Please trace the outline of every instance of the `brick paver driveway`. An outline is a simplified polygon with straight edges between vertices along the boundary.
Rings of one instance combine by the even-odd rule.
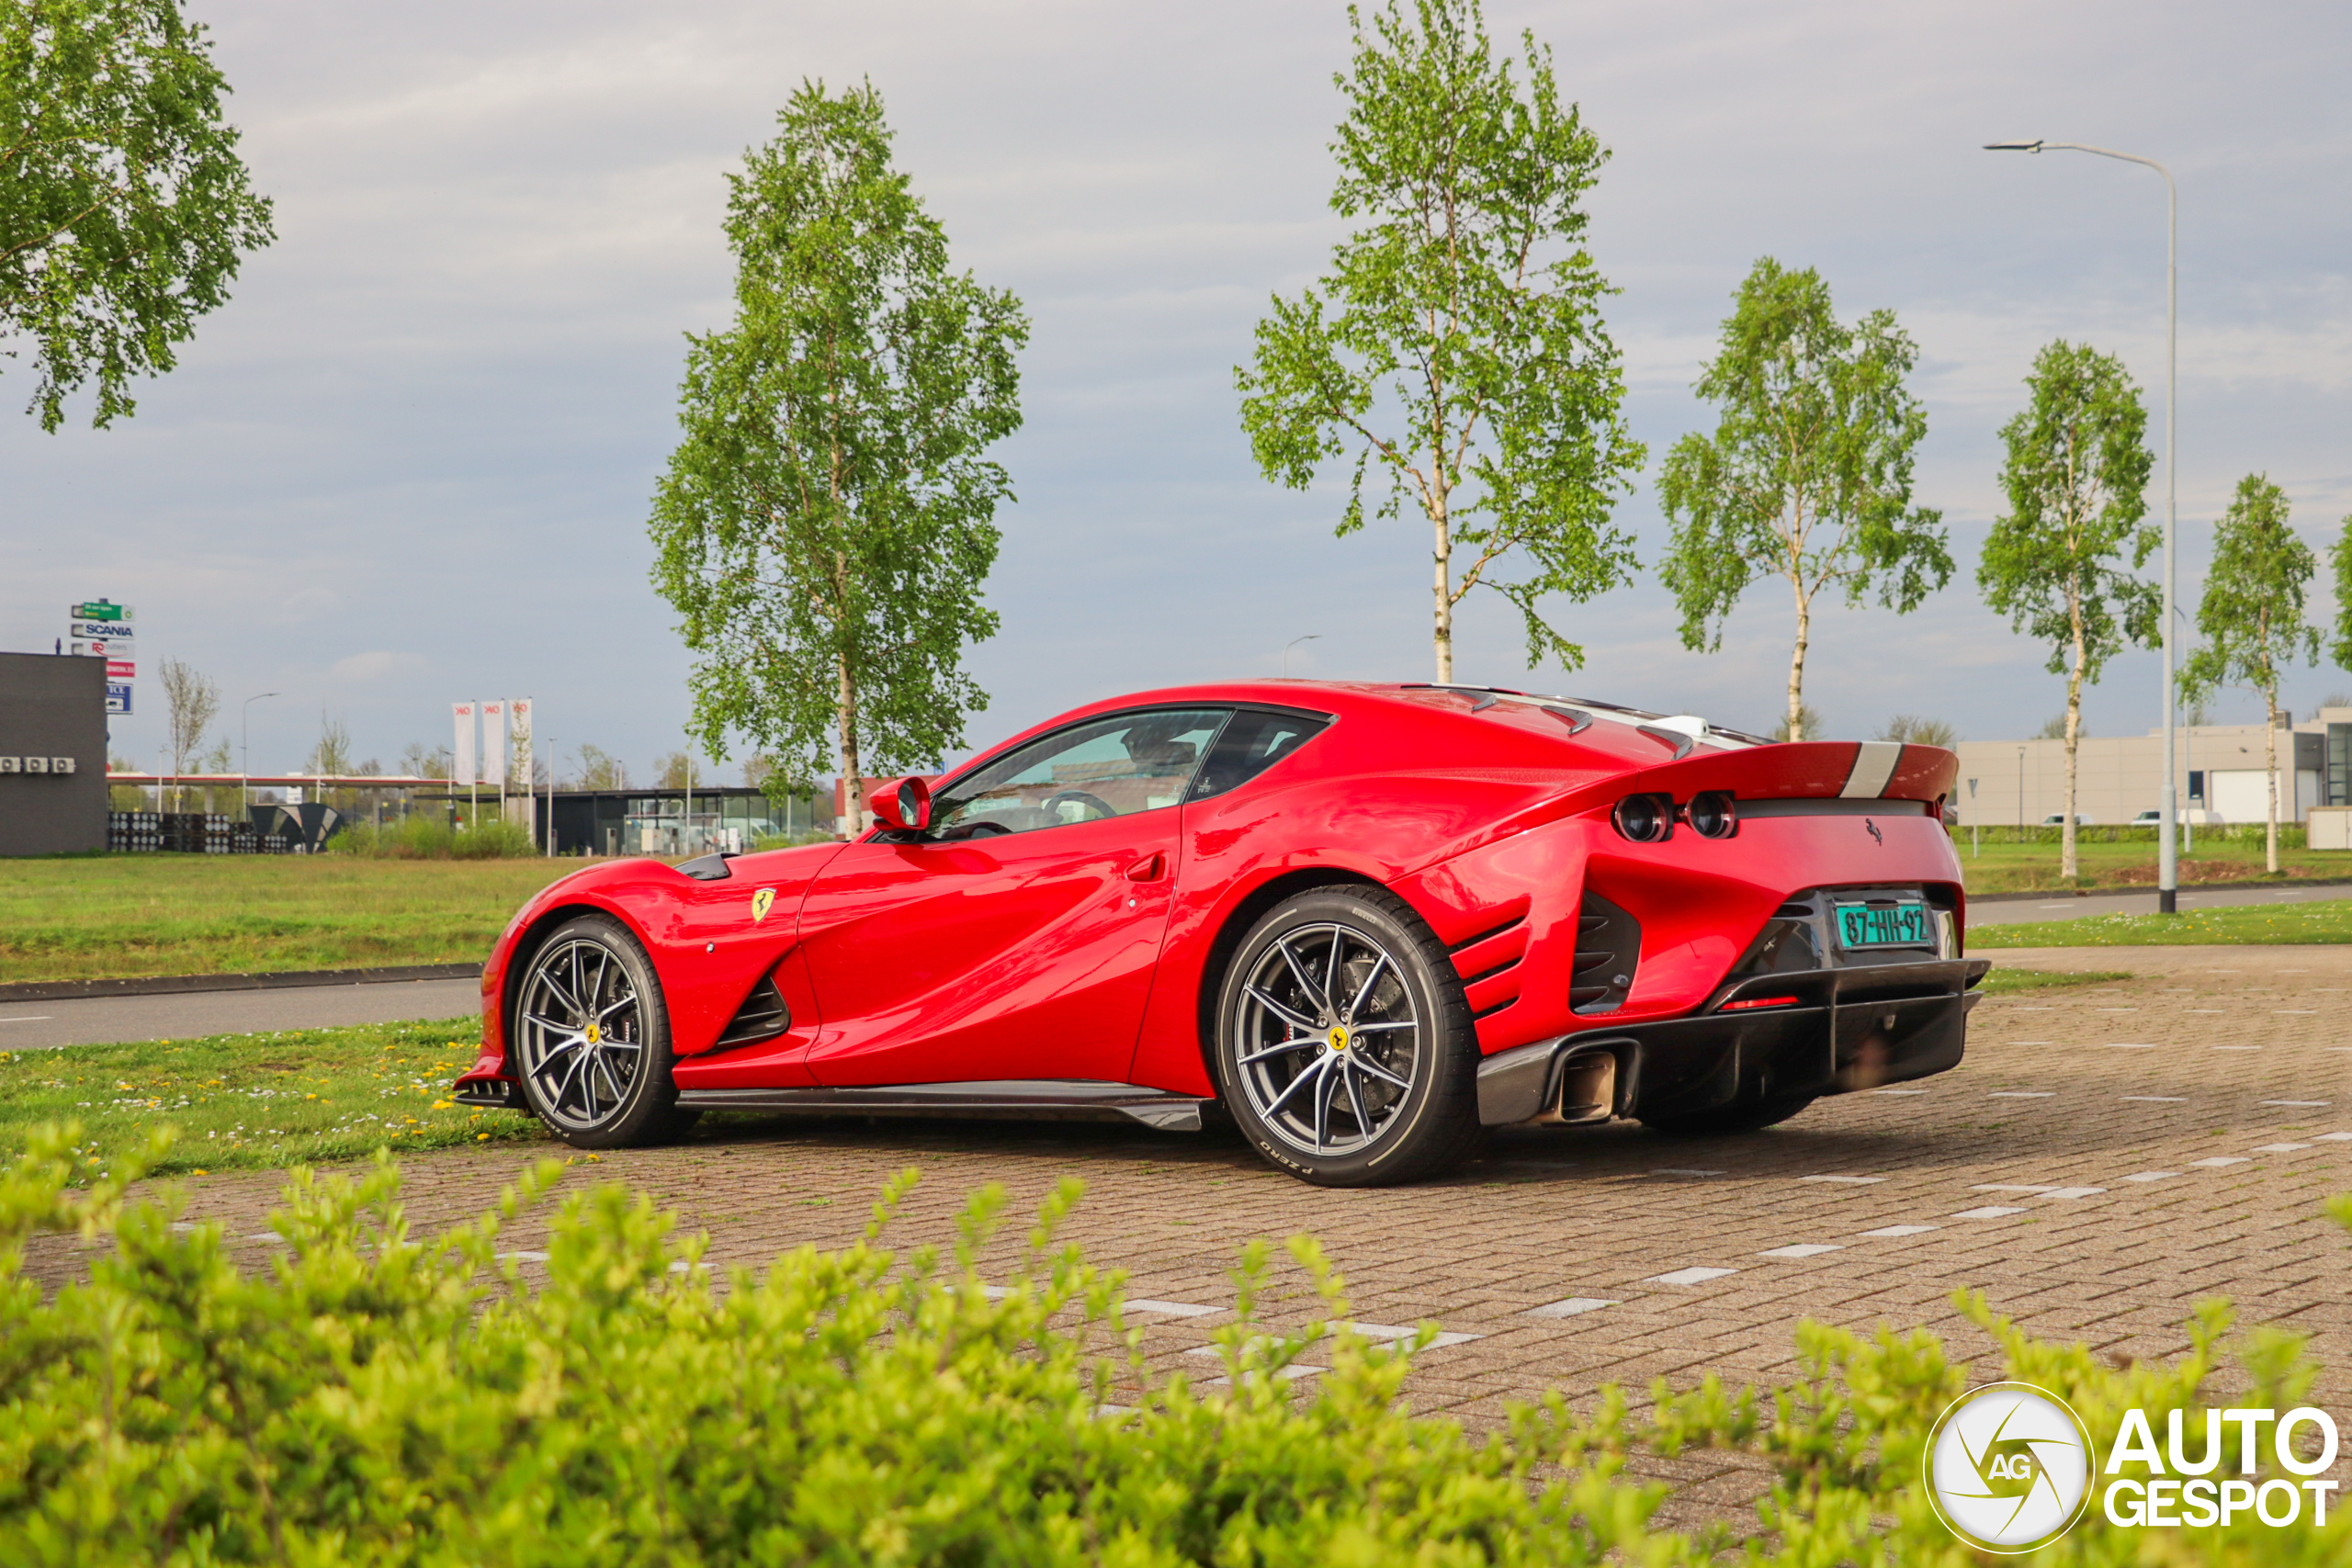
[[[1090,1190],[1069,1233],[1096,1261],[1124,1268],[1156,1356],[1185,1368],[1231,1297],[1226,1269],[1249,1238],[1314,1232],[1347,1275],[1363,1321],[1401,1327],[1431,1317],[1457,1336],[1421,1357],[1409,1395],[1477,1424],[1555,1383],[1579,1396],[1606,1382],[1787,1379],[1794,1371],[1792,1329],[1804,1315],[1857,1326],[1928,1325],[1972,1357],[1987,1347],[1951,1309],[1950,1292],[1973,1286],[2036,1333],[2127,1357],[2169,1356],[2186,1346],[2179,1325],[2199,1298],[2226,1292],[2246,1320],[2309,1331],[2325,1366],[2316,1403],[2352,1406],[2352,1314],[2346,1265],[2352,1240],[2322,1214],[2322,1200],[2352,1185],[2352,948],[2208,948],[2001,953],[2004,965],[2135,971],[2129,981],[1996,997],[1979,1006],[1964,1066],[1924,1083],[1823,1101],[1781,1128],[1744,1137],[1673,1142],[1632,1126],[1508,1135],[1458,1179],[1399,1190],[1310,1189],[1261,1166],[1237,1140],[1070,1124],[771,1122],[727,1128],[678,1148],[608,1155],[574,1173],[625,1179],[711,1234],[715,1259],[755,1264],[793,1245],[854,1239],[884,1178],[911,1164],[926,1178],[897,1235],[902,1244],[952,1239],[952,1218],[973,1187],[1001,1180],[1024,1206],[1072,1174]],[[410,1159],[410,1211],[424,1222],[471,1213],[525,1156],[511,1146]],[[193,1211],[254,1232],[275,1183],[267,1178],[194,1181]],[[997,1254],[1010,1259],[1026,1225],[1009,1223]]]

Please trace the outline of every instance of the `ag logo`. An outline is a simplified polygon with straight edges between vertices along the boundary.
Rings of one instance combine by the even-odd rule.
[[[1984,1551],[2009,1555],[2036,1550],[2065,1533],[2086,1510],[2095,1477],[2087,1430],[2065,1402],[2032,1384],[2001,1382],[1971,1390],[1945,1411],[1930,1434],[1924,1463],[1927,1488],[1939,1515],[1957,1537]]]
[[[752,919],[755,924],[762,922],[772,908],[776,895],[773,887],[763,887],[753,893],[751,905]]]

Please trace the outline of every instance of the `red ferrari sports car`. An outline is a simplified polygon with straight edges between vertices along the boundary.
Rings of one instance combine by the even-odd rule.
[[[1738,1133],[1784,1121],[1815,1100],[1953,1067],[1985,962],[1963,959],[1962,877],[1942,815],[1957,766],[1949,750],[1889,742],[1777,744],[1678,716],[1488,687],[1261,681],[1158,691],[1094,704],[1017,736],[941,781],[902,780],[876,792],[876,827],[852,840],[685,862],[605,862],[552,885],[517,913],[483,969],[483,1050],[454,1091],[461,1101],[529,1109],[571,1145],[599,1148],[673,1137],[705,1109],[1114,1118],[1193,1130],[1214,1102],[1270,1162],[1311,1182],[1349,1186],[1404,1181],[1446,1168],[1490,1125],[1637,1120],[1666,1134]]]

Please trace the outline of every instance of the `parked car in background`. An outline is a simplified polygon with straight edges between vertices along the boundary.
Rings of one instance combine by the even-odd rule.
[[[2053,813],[2042,818],[2042,825],[2062,826],[2065,820],[2064,813]],[[2096,825],[2096,819],[2089,815],[2077,813],[2075,819],[2077,826]]]

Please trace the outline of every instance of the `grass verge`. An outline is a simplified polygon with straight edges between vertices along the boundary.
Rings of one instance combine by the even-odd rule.
[[[2099,984],[2135,978],[2131,973],[2123,971],[2056,972],[2007,967],[1996,964],[1976,988],[1980,994],[1999,995],[2085,985]]]
[[[1970,953],[2008,948],[2171,945],[2352,943],[2352,900],[2333,900],[2284,906],[2256,905],[2185,911],[2175,914],[2108,914],[2067,920],[1973,927],[1966,934]]]
[[[478,1052],[479,1021],[461,1019],[0,1053],[0,1163],[22,1154],[28,1132],[39,1123],[78,1121],[84,1132],[75,1150],[77,1179],[87,1182],[125,1155],[145,1148],[150,1132],[168,1123],[179,1138],[156,1171],[170,1174],[265,1168],[366,1157],[380,1147],[399,1151],[545,1136],[537,1121],[515,1113],[456,1105],[446,1090]]]
[[[0,982],[42,982],[104,977],[300,970],[482,961],[498,932],[523,901],[560,877],[582,868],[579,860],[400,861],[343,856],[219,856],[141,854],[0,862]]]
[[[1972,893],[2154,887],[2157,879],[2157,850],[2152,834],[2119,841],[2085,841],[2077,846],[2081,877],[2071,884],[2060,876],[2061,851],[2055,840],[2018,842],[1987,840],[1973,848],[1965,827],[1953,835],[1966,889]],[[2291,883],[2317,878],[2352,877],[2352,853],[2309,850],[2298,844],[2282,847],[2280,874],[2267,874],[2261,834],[2223,836],[2199,829],[2194,852],[2183,854],[2178,864],[2183,886],[2252,883]]]

